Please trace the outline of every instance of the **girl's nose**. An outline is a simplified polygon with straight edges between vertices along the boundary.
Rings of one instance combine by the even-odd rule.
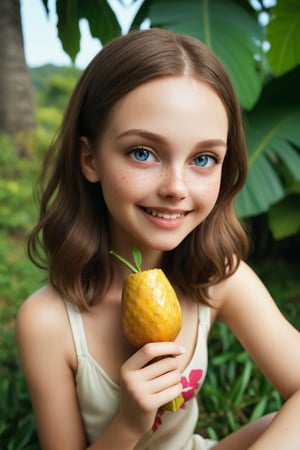
[[[164,197],[177,200],[181,200],[187,197],[187,186],[184,171],[185,170],[177,168],[175,169],[169,169],[164,171],[161,175],[161,181],[159,189],[159,194]]]

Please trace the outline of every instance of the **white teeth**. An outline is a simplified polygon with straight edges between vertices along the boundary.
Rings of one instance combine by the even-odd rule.
[[[180,213],[166,213],[159,211],[154,210],[147,208],[146,207],[146,211],[147,213],[152,215],[153,216],[162,218],[171,220],[172,219],[176,219],[182,216],[184,214]]]

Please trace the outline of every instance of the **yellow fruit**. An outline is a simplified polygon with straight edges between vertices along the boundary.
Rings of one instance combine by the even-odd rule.
[[[161,269],[150,269],[152,270],[143,271],[129,275],[124,281],[122,295],[122,322],[125,335],[134,346],[139,347],[149,342],[172,341],[177,337],[182,325],[182,317],[181,308],[175,292],[164,273]]]
[[[182,325],[182,316],[181,307],[176,294],[169,281],[161,269],[154,269],[141,271],[141,254],[137,249],[133,249],[133,255],[136,266],[136,268],[119,255],[112,251],[110,252],[131,269],[134,273],[124,279],[122,291],[122,324],[124,332],[127,338],[134,346],[139,347],[151,342],[173,341],[177,337]],[[161,407],[162,410],[166,410],[176,412],[184,402],[184,397],[181,395]]]

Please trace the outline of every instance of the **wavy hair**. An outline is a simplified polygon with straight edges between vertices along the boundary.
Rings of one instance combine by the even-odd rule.
[[[214,208],[207,218],[174,249],[163,254],[162,267],[176,289],[189,294],[200,302],[209,303],[208,288],[234,273],[241,259],[246,256],[248,249],[248,238],[234,210],[234,198],[244,184],[247,173],[247,157],[241,112],[231,81],[221,62],[207,46],[195,38],[160,29],[133,31],[110,42],[99,52],[83,72],[72,94],[59,132],[46,153],[38,185],[40,219],[28,238],[28,253],[31,260],[37,265],[48,271],[49,280],[62,296],[75,304],[82,310],[87,310],[99,301],[109,287],[112,272],[108,245],[109,233],[106,208],[99,183],[95,184],[88,182],[81,173],[79,154],[79,136],[86,136],[92,145],[96,144],[105,126],[110,111],[114,104],[133,89],[146,82],[160,77],[188,75],[208,84],[220,98],[227,112],[229,126],[226,157],[223,165],[220,192]]]

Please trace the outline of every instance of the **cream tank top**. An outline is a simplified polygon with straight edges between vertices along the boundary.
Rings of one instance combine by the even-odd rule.
[[[181,380],[183,388],[182,392],[185,402],[176,413],[166,411],[162,413],[158,412],[151,430],[144,435],[137,445],[134,450],[210,450],[217,442],[205,439],[199,435],[193,434],[198,420],[198,405],[196,397],[204,381],[207,370],[207,339],[210,326],[210,307],[203,305],[199,305],[199,320],[197,340],[194,353],[188,365],[182,374]],[[108,375],[92,356],[89,352],[82,318],[77,306],[65,301],[66,308],[70,324],[77,356],[78,367],[76,375],[76,387],[79,404],[87,438],[90,444],[105,430],[110,422],[117,413],[119,405],[120,390],[118,385]]]

